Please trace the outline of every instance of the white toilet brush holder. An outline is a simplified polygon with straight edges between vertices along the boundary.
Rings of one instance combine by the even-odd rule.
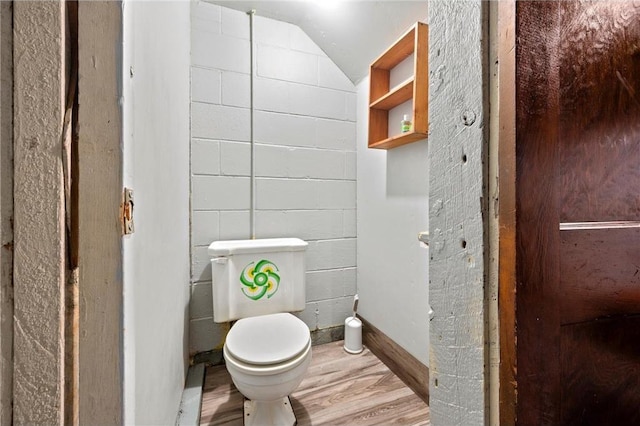
[[[353,354],[361,353],[363,349],[362,342],[362,321],[357,318],[356,314],[358,302],[358,295],[354,295],[353,315],[346,318],[345,322],[344,339],[344,348],[346,352]]]
[[[348,317],[345,321],[345,329],[344,348],[346,352],[353,354],[357,354],[363,352],[362,339],[362,324],[361,320],[356,317]]]

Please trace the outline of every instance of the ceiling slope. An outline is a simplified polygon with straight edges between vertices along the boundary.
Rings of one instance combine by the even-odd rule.
[[[334,62],[355,85],[368,74],[368,67],[375,59],[416,21],[427,21],[427,0],[399,1],[332,0],[284,1],[256,0],[251,1],[217,0],[207,0],[211,3],[242,11],[256,10],[256,15],[291,23],[300,27]]]

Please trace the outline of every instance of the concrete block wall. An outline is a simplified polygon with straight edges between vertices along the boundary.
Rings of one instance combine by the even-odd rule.
[[[254,27],[256,75],[254,84],[255,108],[256,238],[299,237],[309,242],[307,253],[307,308],[298,314],[312,330],[341,325],[350,312],[353,294],[356,290],[356,97],[354,85],[298,26],[261,17],[257,11]],[[206,247],[214,240],[249,239],[250,169],[250,61],[249,16],[245,13],[203,2],[192,2],[192,137],[191,141],[192,175],[192,261],[190,319],[190,350],[192,354],[219,348],[228,327],[213,323],[211,300],[211,274]]]

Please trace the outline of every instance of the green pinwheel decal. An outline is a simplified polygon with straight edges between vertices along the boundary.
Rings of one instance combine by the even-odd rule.
[[[265,296],[270,299],[277,291],[279,287],[280,279],[277,266],[272,262],[263,259],[256,263],[252,262],[244,268],[240,276],[240,281],[243,285],[242,290],[247,297],[253,300],[258,300]]]

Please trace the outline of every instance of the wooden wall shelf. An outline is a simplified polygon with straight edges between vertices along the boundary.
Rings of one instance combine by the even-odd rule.
[[[413,77],[393,89],[388,93],[369,105],[371,108],[385,110],[389,110],[406,101],[412,99],[413,93],[414,79]]]
[[[370,65],[369,124],[369,135],[368,148],[388,149],[427,138],[428,132],[428,26],[418,21],[394,44]],[[408,100],[413,100],[412,111],[412,129],[407,132],[389,138],[389,111]],[[393,68],[414,53],[414,63],[413,76],[395,87],[390,88],[390,73]]]

